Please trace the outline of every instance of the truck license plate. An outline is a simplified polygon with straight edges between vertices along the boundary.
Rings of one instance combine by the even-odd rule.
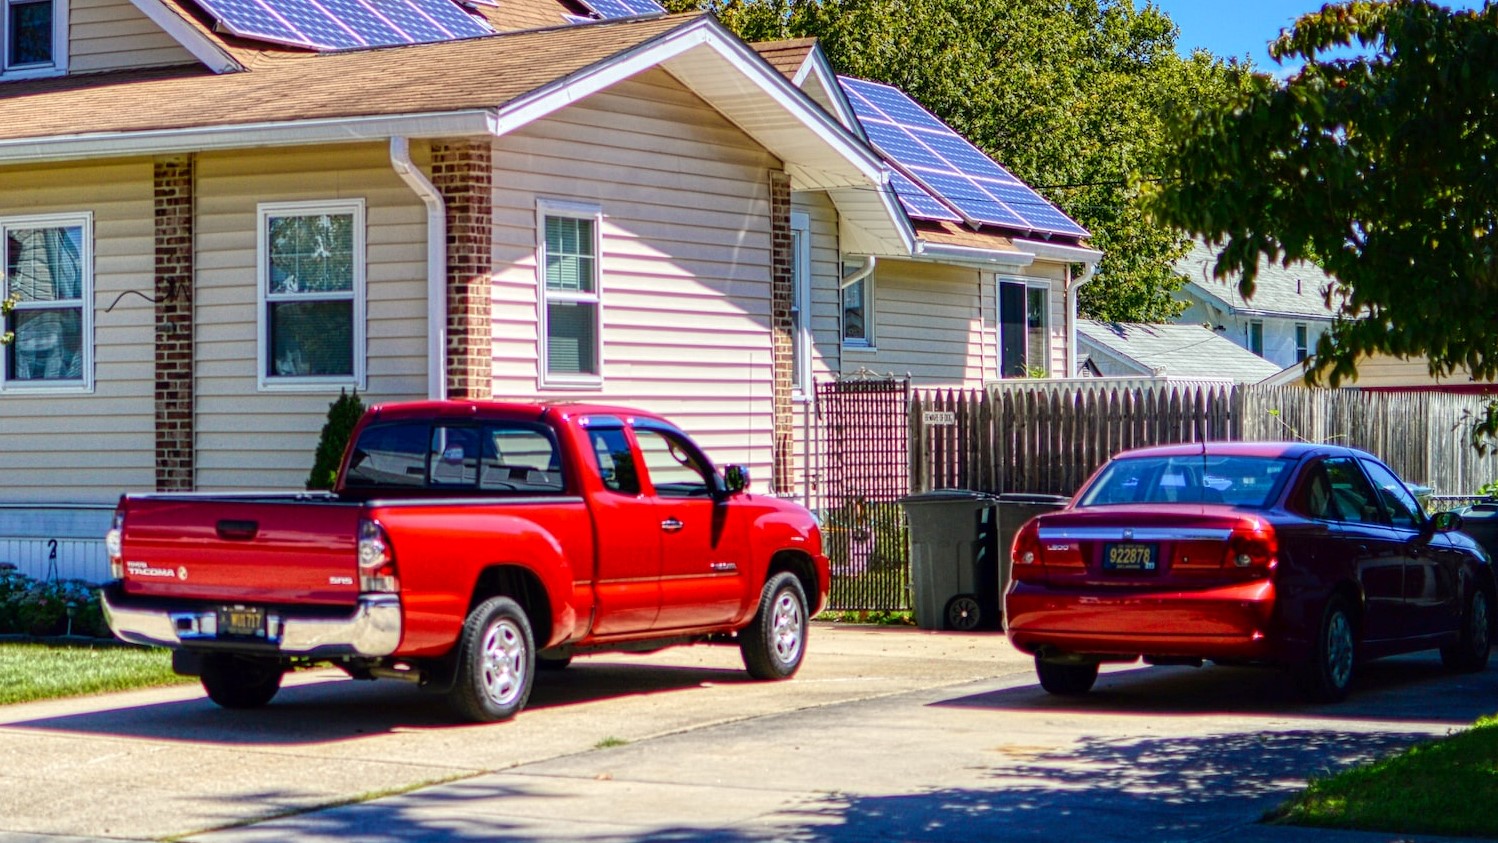
[[[1156,571],[1157,561],[1155,556],[1156,546],[1148,544],[1126,543],[1109,543],[1104,545],[1103,569],[1114,571]]]
[[[219,636],[264,637],[265,623],[265,611],[260,607],[227,606],[218,608],[217,614],[218,632]]]

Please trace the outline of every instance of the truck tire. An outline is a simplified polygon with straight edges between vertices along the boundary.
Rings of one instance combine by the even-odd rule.
[[[269,703],[279,690],[284,671],[281,665],[274,661],[221,653],[204,654],[201,664],[200,681],[210,699],[219,706],[230,709],[251,709],[261,707]]]
[[[749,625],[738,633],[742,657],[747,671],[752,678],[760,680],[779,680],[789,678],[797,672],[804,655],[808,629],[806,598],[799,579],[793,574],[784,572],[771,577],[763,588],[757,612]]]
[[[531,691],[536,665],[536,655],[532,629],[525,611],[509,597],[494,597],[483,602],[472,610],[465,621],[457,647],[456,681],[448,697],[450,705],[459,716],[474,722],[493,722],[511,719],[524,708]]]

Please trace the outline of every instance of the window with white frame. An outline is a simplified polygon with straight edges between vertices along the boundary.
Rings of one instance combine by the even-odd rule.
[[[0,0],[0,71],[0,77],[52,75],[66,71],[67,26],[68,13],[66,0]]]
[[[600,265],[601,209],[596,206],[542,200],[538,205],[540,315],[541,327],[539,332],[542,385],[595,385],[601,382],[601,314]]]
[[[808,214],[792,213],[791,218],[792,258],[792,293],[791,310],[792,332],[792,362],[793,396],[799,398],[809,397],[811,388],[811,368],[812,344],[810,304],[810,220]]]
[[[86,391],[92,387],[92,313],[93,283],[91,214],[65,214],[0,219],[0,266],[3,270],[3,295],[15,301],[5,329],[13,334],[12,342],[5,347],[4,385],[5,389],[36,388]]]
[[[873,327],[873,290],[874,282],[873,273],[868,273],[858,280],[843,287],[841,295],[842,303],[842,343],[845,348],[856,349],[873,349],[875,342]]]
[[[1263,356],[1264,352],[1264,324],[1262,320],[1250,320],[1247,325],[1247,348],[1256,355]]]
[[[1014,280],[1001,280],[998,284],[998,313],[1000,360],[1000,376],[1006,378],[1045,377],[1049,375],[1050,325],[1050,285],[1047,281],[1033,282]]]
[[[271,389],[320,389],[329,386],[364,385],[365,224],[363,199],[315,202],[271,203],[260,205],[258,217],[259,369],[261,387]]]
[[[1309,355],[1309,327],[1305,324],[1296,324],[1294,327],[1295,339],[1295,358],[1296,362],[1304,361]]]

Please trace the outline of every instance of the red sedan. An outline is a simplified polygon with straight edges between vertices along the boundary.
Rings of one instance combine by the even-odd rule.
[[[1081,694],[1092,688],[1100,663],[1144,660],[1150,664],[1261,663],[1288,666],[1310,698],[1332,702],[1346,696],[1360,660],[1439,647],[1445,665],[1456,671],[1478,671],[1487,666],[1494,619],[1495,580],[1489,556],[1472,538],[1460,532],[1460,515],[1442,512],[1430,518],[1392,470],[1368,453],[1343,447],[1296,443],[1210,443],[1140,449],[1119,454],[1094,474],[1066,509],[1030,519],[1015,536],[1005,611],[1011,643],[1034,657],[1041,685],[1053,694]]]

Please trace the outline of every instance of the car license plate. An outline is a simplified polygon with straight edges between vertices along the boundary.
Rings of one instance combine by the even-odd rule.
[[[1156,545],[1132,543],[1108,543],[1103,546],[1103,569],[1113,571],[1155,571],[1157,566]]]
[[[265,613],[263,607],[225,606],[217,610],[218,634],[222,636],[255,637],[264,637],[265,625]]]

